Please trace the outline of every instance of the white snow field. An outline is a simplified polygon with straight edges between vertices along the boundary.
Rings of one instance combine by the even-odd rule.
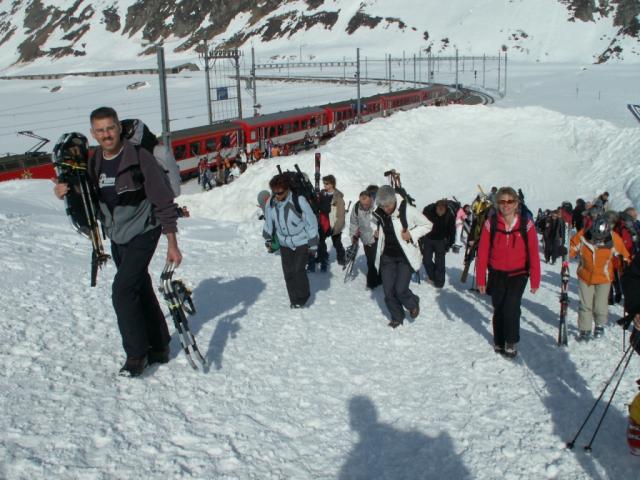
[[[97,288],[89,287],[90,242],[73,231],[48,181],[16,181],[0,183],[0,329],[5,337],[0,344],[0,477],[7,479],[128,479],[133,478],[262,479],[639,479],[639,459],[630,455],[626,445],[626,406],[635,394],[639,363],[633,358],[590,454],[583,452],[603,408],[599,409],[572,451],[565,449],[622,355],[622,333],[613,321],[623,314],[621,306],[612,306],[605,338],[585,344],[575,343],[578,296],[573,262],[570,288],[569,347],[556,347],[560,267],[543,264],[542,288],[534,295],[527,291],[523,300],[520,354],[514,362],[493,354],[490,299],[468,291],[470,284],[459,283],[463,255],[448,254],[446,287],[438,291],[425,282],[411,286],[421,299],[421,315],[396,330],[389,329],[382,290],[365,291],[364,257],[357,258],[358,277],[347,285],[335,260],[327,274],[310,274],[312,296],[306,309],[290,311],[278,255],[265,252],[255,205],[257,192],[264,189],[277,167],[292,168],[295,162],[311,174],[313,152],[259,162],[232,184],[202,194],[190,183],[178,201],[190,207],[192,218],[180,220],[179,243],[185,258],[178,272],[193,288],[197,314],[189,319],[200,347],[212,366],[205,373],[191,370],[174,334],[170,363],[149,368],[141,379],[122,379],[116,374],[124,359],[110,298],[113,263],[99,273]],[[589,199],[608,189],[615,209],[640,204],[637,174],[638,130],[587,117],[576,117],[539,107],[502,107],[460,106],[418,109],[350,128],[322,148],[322,174],[334,173],[348,201],[369,183],[383,184],[383,170],[396,167],[419,207],[448,195],[470,203],[478,188],[506,185],[522,188],[530,209],[557,207],[562,200]],[[156,283],[163,265],[166,243],[162,241],[150,269]]]

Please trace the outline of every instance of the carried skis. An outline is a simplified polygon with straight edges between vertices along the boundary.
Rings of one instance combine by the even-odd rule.
[[[471,227],[468,234],[465,248],[464,265],[461,277],[461,282],[466,283],[470,267],[476,256],[483,225],[484,225],[487,215],[493,205],[482,192],[475,200],[471,207],[473,215],[473,219]]]
[[[181,280],[174,280],[173,275],[175,271],[175,264],[171,263],[167,263],[164,268],[161,275],[161,284],[160,291],[163,295],[168,306],[183,349],[192,368],[198,371],[198,367],[193,358],[194,354],[203,369],[207,367],[207,362],[199,350],[196,343],[194,335],[191,333],[187,319],[186,314],[193,315],[196,311],[191,296],[191,292]]]
[[[563,257],[561,271],[561,282],[560,305],[560,315],[558,337],[558,346],[568,346],[567,325],[566,319],[569,303],[568,290],[570,273],[569,275],[569,263],[565,254]]]
[[[68,185],[69,190],[65,197],[66,212],[74,229],[91,240],[93,249],[92,254],[90,283],[92,287],[96,285],[98,269],[102,267],[110,257],[104,250],[99,223],[97,217],[97,194],[88,180],[87,173],[87,167],[89,155],[88,142],[85,136],[80,133],[73,132],[64,134],[59,139],[53,150],[52,161],[57,174],[57,181]]]
[[[314,186],[315,190],[315,194],[318,195],[320,194],[321,162],[321,153],[316,151],[315,156],[315,169],[314,178],[315,184]]]
[[[342,269],[345,270],[344,284],[353,279],[357,276],[357,271],[354,271],[354,266],[358,251],[359,247],[359,242],[354,243],[346,249],[345,256],[345,264]]]

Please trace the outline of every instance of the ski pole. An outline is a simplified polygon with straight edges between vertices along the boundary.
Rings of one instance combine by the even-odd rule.
[[[631,357],[630,353],[632,348],[630,346],[624,353],[622,357],[612,373],[610,377],[606,382],[600,394],[594,403],[591,409],[588,413],[585,419],[575,435],[571,441],[566,443],[567,449],[572,449],[574,446],[577,439],[597,406],[597,405],[602,398],[609,385],[613,379],[616,373],[627,356]]]
[[[607,413],[611,403],[615,395],[626,370],[630,361],[633,351],[629,355],[621,373],[608,401],[604,411],[590,441],[588,445],[584,446],[584,451],[591,452],[593,443]]]

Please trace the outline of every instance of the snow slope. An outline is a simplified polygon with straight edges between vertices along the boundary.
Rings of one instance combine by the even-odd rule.
[[[142,379],[128,380],[115,376],[123,358],[110,298],[110,282],[115,270],[111,262],[99,275],[97,288],[89,288],[89,242],[72,231],[48,181],[17,181],[0,183],[0,290],[2,331],[0,385],[0,477],[10,479],[53,478],[104,479],[123,478],[310,479],[463,479],[623,479],[637,478],[638,460],[628,454],[625,442],[626,406],[634,396],[638,361],[634,357],[589,456],[581,448],[594,430],[590,424],[573,452],[565,449],[621,356],[621,334],[612,321],[623,313],[620,306],[611,307],[610,325],[603,340],[561,349],[555,345],[558,315],[559,267],[543,265],[542,285],[537,294],[524,293],[520,356],[513,362],[494,355],[491,344],[490,299],[469,292],[460,281],[462,255],[448,255],[447,285],[439,292],[424,282],[411,287],[421,298],[421,316],[394,331],[388,327],[382,291],[365,291],[364,258],[358,258],[359,276],[347,285],[334,262],[329,273],[311,275],[312,297],[306,310],[289,310],[278,256],[265,253],[256,216],[255,195],[275,172],[276,159],[256,164],[231,185],[200,194],[191,183],[179,200],[192,210],[192,219],[181,220],[179,241],[186,260],[178,271],[193,288],[198,313],[190,321],[199,344],[212,366],[206,373],[191,371],[174,337],[170,364],[151,367]],[[508,184],[523,188],[530,209],[550,208],[579,196],[589,199],[606,188],[616,208],[640,204],[640,189],[633,180],[638,142],[637,130],[590,118],[568,116],[539,107],[501,108],[455,106],[414,110],[349,129],[322,148],[323,174],[334,173],[348,200],[369,183],[383,183],[382,171],[395,166],[420,207],[447,194],[471,202],[477,188]],[[296,163],[310,172],[312,152],[278,160],[285,169]],[[576,334],[577,286],[571,278],[570,334]],[[150,269],[155,280],[160,275],[166,243],[162,242]],[[621,175],[610,176],[612,164]]]

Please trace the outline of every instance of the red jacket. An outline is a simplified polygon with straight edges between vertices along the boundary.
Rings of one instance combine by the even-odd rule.
[[[525,251],[525,243],[521,236],[519,223],[521,217],[516,215],[516,221],[509,233],[501,233],[507,230],[504,219],[501,214],[497,212],[497,229],[494,236],[493,245],[490,253],[490,219],[485,221],[480,238],[476,263],[476,280],[478,286],[486,286],[486,280],[487,266],[494,270],[514,273],[514,275],[525,271],[527,253],[529,257],[529,268],[531,287],[537,289],[540,285],[541,274],[537,235],[533,220],[528,220],[526,228],[528,241],[528,252]]]

